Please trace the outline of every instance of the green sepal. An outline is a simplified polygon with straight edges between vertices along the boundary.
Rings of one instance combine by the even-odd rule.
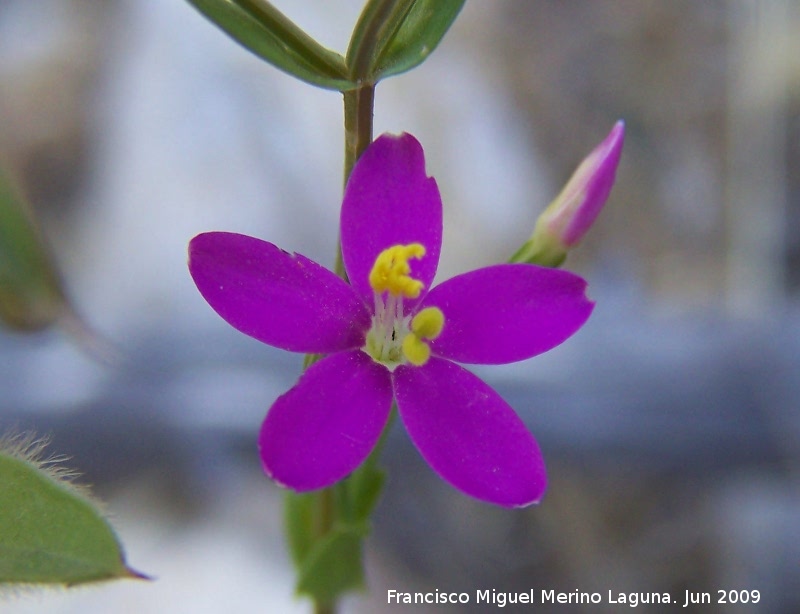
[[[533,237],[520,247],[509,260],[510,263],[527,263],[552,268],[559,268],[565,261],[567,257],[567,251],[559,244],[555,241],[543,235],[535,233]]]
[[[23,331],[34,331],[43,329],[55,323],[69,308],[58,272],[35,222],[32,209],[12,183],[8,173],[0,165],[0,320],[9,327]]]
[[[324,47],[301,29],[266,0],[187,0],[196,8],[241,45],[277,68],[303,81],[323,88],[341,91],[352,89],[357,85],[348,78],[348,71],[341,55]]]
[[[23,584],[27,585],[54,584],[67,586],[120,578],[145,578],[126,565],[120,544],[111,527],[90,501],[62,478],[52,475],[52,468],[42,469],[41,464],[13,453],[0,452],[0,584]]]
[[[381,79],[408,71],[423,62],[439,44],[464,5],[465,0],[370,0],[365,7],[354,30],[347,55],[347,64],[355,78],[375,83]]]

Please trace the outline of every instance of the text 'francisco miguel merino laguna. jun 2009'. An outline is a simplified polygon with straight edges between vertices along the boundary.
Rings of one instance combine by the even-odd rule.
[[[477,590],[473,592],[450,592],[438,590],[427,592],[404,592],[389,588],[387,592],[387,603],[401,605],[491,604],[501,609],[508,605],[531,604],[613,604],[631,607],[656,604],[671,604],[686,607],[692,604],[711,603],[759,603],[761,596],[758,590],[699,592],[686,590],[678,597],[674,597],[668,592],[617,592],[610,590],[605,595],[599,592],[584,592],[576,590],[571,592],[557,592],[553,589],[531,590],[524,592],[504,592],[493,589]]]

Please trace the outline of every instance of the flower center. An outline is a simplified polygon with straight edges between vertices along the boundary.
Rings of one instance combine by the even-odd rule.
[[[403,298],[418,298],[424,286],[422,282],[411,277],[409,259],[421,259],[425,254],[425,247],[417,242],[409,245],[395,245],[384,250],[378,255],[369,276],[370,285],[374,292],[375,310],[363,350],[375,360],[392,370],[402,364],[423,365],[429,360],[431,351],[426,340],[435,339],[442,331],[444,324],[443,312],[435,307],[425,308],[413,316],[404,314]]]

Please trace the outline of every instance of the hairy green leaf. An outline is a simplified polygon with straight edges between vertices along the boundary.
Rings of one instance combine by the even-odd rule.
[[[53,471],[42,469],[41,464],[13,454],[0,451],[0,584],[52,584],[73,585],[117,578],[143,577],[126,566],[120,545],[110,526],[86,498],[63,479],[48,474]]]

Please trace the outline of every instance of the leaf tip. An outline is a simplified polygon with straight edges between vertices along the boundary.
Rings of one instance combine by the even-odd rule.
[[[120,577],[124,579],[139,580],[151,582],[157,578],[139,571],[125,564],[123,572]]]

